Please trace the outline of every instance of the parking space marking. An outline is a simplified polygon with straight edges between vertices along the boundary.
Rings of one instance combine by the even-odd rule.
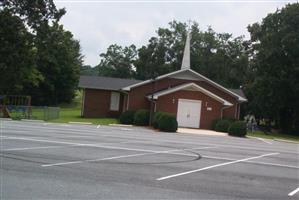
[[[71,131],[73,131],[77,133],[80,132],[81,134],[83,130],[86,133],[94,133],[94,135],[89,135],[92,136],[98,136],[103,137],[101,136],[116,138],[120,138],[124,136],[125,136],[126,139],[136,139],[136,137],[131,137],[128,135],[102,135],[102,133],[100,132],[96,132],[97,129],[92,130],[90,129],[87,130],[73,129],[73,127],[65,129],[51,127],[50,130],[58,130],[66,132]],[[146,139],[155,142],[166,142],[173,143],[188,144],[205,145],[204,143],[198,143],[186,141],[180,141],[168,140],[159,138],[147,137],[143,137],[141,138]],[[236,145],[230,144],[231,145],[212,143],[210,142],[206,144],[207,145],[216,145],[222,147],[237,148],[241,149],[258,150],[271,152],[271,150],[269,149],[259,148],[255,148],[243,146]],[[290,151],[281,150],[278,152],[283,153],[288,153],[297,154],[297,153]],[[39,128],[46,128],[43,126],[44,127],[34,126],[26,126],[28,127],[36,129]],[[78,135],[80,134],[76,134],[74,135]]]
[[[288,196],[292,196],[296,194],[298,191],[299,193],[299,186],[298,188],[289,193]]]
[[[50,146],[34,147],[21,148],[17,148],[5,149],[1,150],[2,152],[11,151],[18,151],[31,150],[44,149],[59,148],[64,148],[78,146],[83,146],[79,144],[80,145],[75,145],[59,146]]]
[[[260,158],[268,156],[280,154],[278,153],[270,153],[268,154],[264,154],[259,156],[251,157],[243,159],[237,160],[232,161],[218,164],[202,168],[194,170],[184,172],[167,176],[161,177],[157,179],[155,179],[159,181],[172,178],[176,177],[193,173],[210,169],[222,166],[233,164],[246,161]]]
[[[185,151],[198,150],[203,149],[218,148],[216,147],[198,147],[200,148],[195,148],[179,149],[171,150],[159,151],[144,153],[133,154],[117,156],[105,158],[93,159],[84,160],[76,161],[65,162],[50,164],[45,164],[40,166],[44,167],[59,166],[64,165],[75,164],[87,162],[94,162],[99,161],[112,160],[122,158],[134,157],[141,156],[149,155],[162,154],[172,154],[176,152]],[[190,154],[190,155],[195,156],[195,155]],[[176,153],[175,155],[177,155]]]
[[[106,145],[95,144],[91,144],[77,143],[60,141],[52,140],[47,140],[30,138],[16,137],[7,137],[2,139],[8,139],[23,140],[32,141],[43,142],[52,143],[63,144],[78,145],[83,146],[100,148],[111,149],[123,150],[134,151],[147,152],[151,152],[153,153],[158,152],[154,150],[144,149],[130,148]],[[170,153],[168,154],[173,154],[189,156],[194,156],[193,154],[183,153]],[[215,145],[213,146],[209,146],[210,148],[214,147],[215,149]]]
[[[249,160],[247,161],[243,161],[246,163],[258,164],[262,165],[266,165],[279,167],[283,167],[295,169],[299,169],[299,167],[298,166],[288,165],[273,163],[268,162],[264,162],[254,161]],[[223,157],[218,157],[212,156],[202,155],[203,158],[213,159],[224,160],[229,161],[233,161],[236,159]]]
[[[268,144],[272,144],[273,143],[265,139],[256,137],[248,136],[246,137],[250,138],[255,139],[263,142]]]

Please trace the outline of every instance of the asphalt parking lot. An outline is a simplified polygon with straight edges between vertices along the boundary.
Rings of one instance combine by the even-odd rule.
[[[215,136],[173,133],[163,133],[140,127],[117,127],[86,125],[60,124],[37,122],[7,121],[0,121],[1,153],[1,199],[298,199],[299,193],[299,145],[290,143],[250,138],[238,138],[226,136]]]

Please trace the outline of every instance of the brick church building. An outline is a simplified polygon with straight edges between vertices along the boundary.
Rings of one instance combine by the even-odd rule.
[[[159,76],[153,80],[147,80],[143,81],[128,79],[113,78],[96,76],[80,76],[79,86],[83,91],[81,116],[86,117],[117,117],[123,112],[129,110],[147,109],[150,110],[152,108],[154,112],[159,111],[173,113],[177,119],[179,127],[184,127],[210,129],[212,121],[219,118],[230,118],[239,119],[240,113],[240,104],[247,101],[241,89],[228,89],[200,74],[192,70],[190,66],[190,34],[188,34],[185,46],[183,59],[181,69],[164,75]]]

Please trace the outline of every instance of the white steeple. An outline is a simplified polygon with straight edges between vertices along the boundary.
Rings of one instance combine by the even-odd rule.
[[[190,69],[190,45],[191,35],[189,30],[187,33],[187,35],[184,51],[182,63],[181,67],[182,71],[184,69]]]

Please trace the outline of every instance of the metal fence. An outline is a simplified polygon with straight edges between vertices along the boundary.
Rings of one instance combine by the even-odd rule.
[[[9,114],[9,116],[13,119],[25,119],[44,120],[46,121],[59,118],[60,108],[58,107],[38,106],[20,106],[10,105],[6,105],[5,108],[3,106],[0,110],[0,117],[3,117],[3,109],[7,109],[6,110]]]

